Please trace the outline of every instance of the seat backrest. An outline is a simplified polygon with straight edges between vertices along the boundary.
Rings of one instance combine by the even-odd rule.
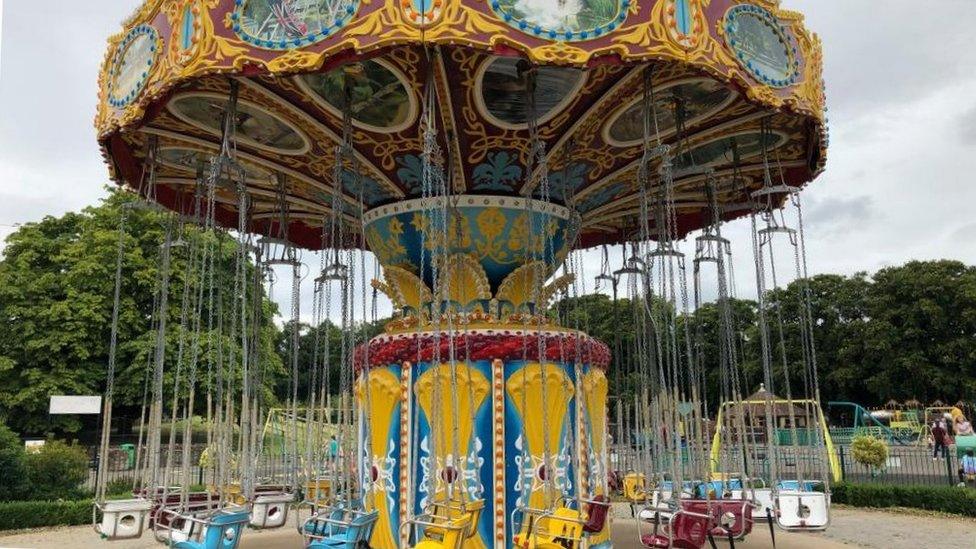
[[[587,503],[586,511],[587,517],[587,521],[583,526],[583,531],[589,533],[601,532],[604,528],[609,510],[609,501],[607,497],[601,494],[594,497],[592,502]]]
[[[624,496],[628,499],[634,501],[644,499],[646,492],[645,488],[646,480],[644,474],[634,473],[629,473],[624,478]]]
[[[467,534],[469,522],[469,517],[465,516],[446,523],[442,541],[442,545],[443,549],[458,549],[462,546]]]
[[[710,518],[706,516],[702,516],[682,511],[678,511],[675,513],[671,535],[672,544],[685,544],[697,547],[702,547],[707,540]]]
[[[540,535],[555,538],[559,538],[558,542],[565,547],[576,547],[582,536],[582,531],[583,525],[579,520],[579,511],[565,507],[559,507],[551,515],[543,519],[546,523],[540,524]]]
[[[206,549],[236,549],[240,542],[240,538],[246,525],[249,521],[249,514],[246,510],[241,512],[218,513],[211,519],[204,537],[204,545]]]

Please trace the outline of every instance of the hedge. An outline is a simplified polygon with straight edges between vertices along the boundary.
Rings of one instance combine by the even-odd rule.
[[[0,502],[0,530],[6,530],[50,526],[90,524],[92,518],[92,508],[93,502],[88,499],[78,501],[24,501]]]
[[[883,508],[888,507],[903,507],[929,510],[967,516],[976,517],[976,490],[963,487],[939,486],[899,486],[872,484],[855,484],[842,482],[831,487],[831,502],[859,507]]]

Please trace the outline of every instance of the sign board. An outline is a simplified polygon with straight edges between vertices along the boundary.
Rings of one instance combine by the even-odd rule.
[[[77,414],[101,414],[101,396],[52,396],[50,398],[49,413],[54,415]]]

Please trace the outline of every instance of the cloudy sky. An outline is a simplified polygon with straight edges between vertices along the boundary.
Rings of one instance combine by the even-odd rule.
[[[954,258],[976,264],[976,96],[976,56],[971,53],[976,33],[976,0],[940,0],[937,13],[923,8],[918,0],[783,0],[784,7],[806,13],[808,27],[819,33],[824,42],[831,139],[827,171],[803,193],[811,271],[848,273],[874,270],[911,259]],[[54,10],[51,3],[32,0],[0,0],[0,238],[12,231],[11,225],[79,209],[99,200],[107,174],[96,146],[92,124],[96,102],[97,76],[107,39],[138,3],[132,0],[60,1]],[[750,272],[747,222],[739,221],[726,229],[736,245],[737,273]],[[748,295],[749,279],[740,274],[739,287]]]

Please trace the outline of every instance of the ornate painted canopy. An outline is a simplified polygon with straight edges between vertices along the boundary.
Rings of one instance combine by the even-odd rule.
[[[356,169],[342,172],[342,217],[357,228],[361,219],[360,194],[367,210],[394,205],[420,196],[421,160],[420,112],[426,77],[433,70],[441,148],[450,158],[453,192],[466,195],[537,197],[538,173],[527,173],[528,142],[525,62],[536,66],[534,100],[540,137],[545,143],[551,200],[581,214],[579,247],[631,239],[638,224],[637,165],[643,153],[642,120],[645,67],[652,67],[654,109],[662,142],[674,144],[680,133],[682,144],[674,161],[678,223],[683,232],[700,226],[705,202],[701,166],[717,173],[719,200],[742,205],[749,191],[761,185],[763,140],[787,185],[802,186],[824,169],[826,142],[820,41],[803,27],[801,15],[781,9],[775,0],[208,0],[149,0],[110,41],[101,76],[96,130],[114,180],[137,189],[142,176],[150,135],[157,141],[159,166],[156,199],[171,210],[189,210],[199,168],[219,148],[221,119],[233,78],[239,83],[237,149],[252,200],[251,229],[268,235],[278,221],[277,176],[284,175],[288,204],[289,238],[303,247],[320,248],[321,229],[333,203],[335,148],[342,132],[343,92],[349,90]],[[229,227],[238,225],[234,196],[219,192],[217,218]],[[740,160],[741,180],[732,180],[733,147]],[[769,120],[769,132],[759,130],[763,120]],[[746,213],[729,209],[729,218]]]

